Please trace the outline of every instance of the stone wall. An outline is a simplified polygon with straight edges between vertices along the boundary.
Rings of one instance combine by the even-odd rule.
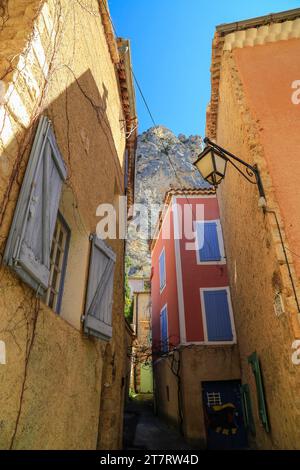
[[[242,382],[250,385],[256,430],[256,437],[253,445],[263,449],[298,449],[300,440],[299,427],[300,412],[299,403],[300,368],[292,363],[292,343],[299,334],[298,314],[276,222],[272,213],[265,213],[258,206],[258,194],[256,185],[252,185],[243,179],[239,173],[229,166],[224,180],[218,193],[227,259],[229,269],[232,300],[241,359]],[[288,247],[273,189],[272,179],[266,164],[263,146],[259,137],[259,129],[261,125],[250,112],[233,54],[228,51],[222,55],[217,127],[217,143],[252,164],[257,163],[261,172],[269,208],[276,211],[285,242]],[[260,358],[271,430],[268,434],[259,420],[255,386],[252,372],[247,360],[248,356],[255,350]],[[282,296],[284,311],[280,316],[275,316],[274,299],[277,292]],[[291,257],[288,255],[292,273],[295,277]]]
[[[68,169],[67,190],[72,193],[72,205],[73,223],[81,237],[87,241],[90,233],[95,231],[97,222],[96,209],[101,202],[113,202],[116,194],[124,193],[123,180],[125,135],[122,123],[123,115],[115,67],[112,61],[104,31],[97,1],[84,2],[61,0],[36,1],[10,0],[7,4],[1,36],[0,63],[2,86],[6,91],[0,105],[0,252],[2,256],[39,116],[45,114],[51,119],[58,145]],[[0,393],[1,423],[0,447],[23,449],[69,449],[120,448],[122,438],[122,414],[124,394],[124,367],[123,266],[124,242],[113,239],[110,243],[117,255],[115,275],[113,314],[113,338],[109,344],[83,336],[80,318],[68,320],[76,314],[64,305],[65,316],[58,316],[35,297],[34,293],[6,268],[2,266],[0,270],[0,339],[6,343],[7,364],[0,369],[1,381]],[[86,259],[79,269],[87,271]]]

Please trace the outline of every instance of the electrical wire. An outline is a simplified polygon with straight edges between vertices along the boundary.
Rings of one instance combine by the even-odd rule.
[[[146,99],[144,95],[140,85],[134,72],[132,68],[133,67],[130,67],[132,75],[133,75],[134,79],[135,82],[140,93],[142,99],[144,103],[149,115],[154,126],[155,127],[157,127],[157,125],[152,114]]]
[[[149,105],[147,101],[137,78],[134,72],[132,67],[130,65],[130,69],[139,92],[149,115],[154,127],[158,127],[158,126],[154,118]],[[163,141],[161,140],[164,149],[168,159],[171,167],[178,182],[181,190],[184,188],[184,184],[183,184],[181,179],[177,172],[177,171],[168,152],[168,150]],[[110,14],[106,5],[105,0],[101,0],[104,7],[108,16],[110,23],[117,38],[118,35]],[[187,201],[191,210],[193,216],[194,216],[193,207],[190,201],[187,196],[188,195],[182,194]]]
[[[158,127],[158,126],[154,118],[149,105],[143,92],[136,75],[133,70],[132,66],[130,66],[130,69],[139,92],[152,122],[154,127]],[[162,143],[163,146],[172,168],[175,176],[181,187],[182,185],[181,179],[180,177],[177,173],[176,168],[175,168],[171,159],[167,151],[167,149],[163,141]],[[106,4],[105,0],[101,0],[103,5],[105,9],[112,27],[117,38],[118,36],[116,29],[114,25],[109,11],[106,5]]]
[[[154,127],[158,127],[156,122],[150,109],[150,107],[142,90],[142,88],[135,74],[131,65],[130,64],[130,69],[139,92],[146,108],[152,123]],[[174,174],[175,177],[179,185],[179,189],[182,190],[184,189],[184,184],[179,176],[171,158],[169,154],[166,145],[161,138],[161,142],[164,150]],[[113,30],[116,37],[119,37],[116,29],[113,22],[105,0],[101,0],[101,1],[106,12],[111,25]],[[194,213],[193,206],[186,194],[183,194],[183,196],[187,202],[191,210],[192,220],[196,220],[196,216]],[[209,240],[205,240],[210,250],[213,252],[211,244]]]

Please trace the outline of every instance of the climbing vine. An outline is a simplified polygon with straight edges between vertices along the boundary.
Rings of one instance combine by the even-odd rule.
[[[62,6],[60,0],[55,1],[55,17],[53,18],[55,34],[45,49],[45,54],[48,64],[48,72],[40,89],[41,93],[35,104],[29,123],[25,128],[14,113],[10,105],[10,91],[3,106],[4,113],[3,120],[0,125],[0,139],[8,117],[11,121],[15,132],[14,137],[16,145],[16,150],[11,150],[2,145],[5,154],[10,156],[11,165],[10,174],[5,187],[1,190],[0,209],[0,257],[3,256],[7,233],[7,224],[11,216],[10,203],[15,204],[14,195],[22,183],[22,178],[26,161],[32,141],[36,123],[45,106],[48,90],[56,72],[63,68],[67,69],[72,76],[72,80],[77,86],[81,94],[95,112],[99,124],[109,144],[114,160],[115,153],[109,133],[110,128],[105,106],[95,100],[83,87],[77,78],[72,66],[74,62],[76,37],[76,26],[75,9],[71,4],[66,14],[62,17]],[[7,335],[12,339],[20,353],[24,355],[24,367],[18,401],[18,405],[9,448],[14,447],[24,404],[24,395],[26,391],[28,374],[28,368],[34,345],[37,324],[40,308],[40,301],[36,298],[34,293],[12,274],[7,277],[7,271],[2,268],[0,279],[0,292],[18,286],[22,292],[15,312],[10,312],[6,324],[0,333]],[[41,12],[44,2],[40,2],[40,6],[32,21],[34,27],[22,53],[22,66],[17,56],[5,58],[8,65],[2,73],[1,80],[8,80],[9,74],[13,72],[13,79],[15,86],[21,77],[25,74],[33,41],[37,32],[34,25]],[[63,58],[58,55],[63,38],[63,29],[67,20],[73,14],[74,42],[67,61],[62,63]],[[71,174],[70,117],[68,94],[66,91],[67,152],[68,156],[68,164]],[[9,18],[8,5],[7,1],[0,0],[0,31],[4,28]],[[87,10],[87,3],[79,0],[75,2],[82,7],[87,13],[97,13]],[[71,186],[76,200],[76,193],[69,178],[67,184]],[[25,341],[21,340],[22,336],[19,332],[25,329]],[[99,11],[96,19],[101,22]]]

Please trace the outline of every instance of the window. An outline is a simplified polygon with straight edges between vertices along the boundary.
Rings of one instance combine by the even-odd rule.
[[[3,260],[17,275],[35,291],[37,296],[43,296],[48,288],[50,275],[50,256],[51,246],[58,210],[62,186],[67,174],[64,162],[57,146],[56,141],[50,122],[47,117],[42,117],[39,122],[16,206],[12,223],[6,245]]]
[[[253,436],[256,434],[254,421],[253,417],[251,400],[250,393],[249,385],[247,384],[243,384],[240,388],[242,400],[242,405],[244,421],[246,429],[250,431]]]
[[[64,280],[70,240],[70,229],[59,212],[58,215],[51,247],[50,260],[50,271],[49,286],[45,298],[45,303],[57,313],[60,313],[61,302],[64,284]]]
[[[166,273],[165,254],[165,248],[163,248],[159,258],[159,267],[160,285],[160,290],[161,292],[164,288],[166,284]]]
[[[86,302],[84,320],[84,330],[88,335],[92,335],[104,340],[109,340],[112,336],[112,307],[113,295],[114,273],[115,264],[116,260],[116,256],[112,249],[102,240],[95,234],[91,236],[91,250]]]
[[[168,322],[167,311],[167,307],[166,305],[162,308],[161,313],[161,351],[164,353],[168,352],[169,348],[168,333]]]
[[[204,321],[204,325],[206,332],[207,341],[212,342],[216,342],[221,341],[225,342],[229,341],[233,341],[234,337],[233,332],[233,325],[229,288],[222,288],[218,289],[200,289],[201,297],[201,302]]]
[[[257,394],[257,399],[259,411],[259,416],[262,423],[266,431],[269,432],[270,430],[265,398],[264,389],[261,371],[259,359],[256,352],[253,352],[248,358],[248,363],[251,364],[252,369],[255,379]]]
[[[221,397],[220,392],[207,392],[207,404],[209,407],[217,405],[222,405]]]
[[[284,306],[282,296],[280,292],[278,291],[277,290],[274,294],[274,309],[276,316],[279,316],[284,313]]]
[[[197,258],[199,263],[213,263],[224,262],[224,249],[222,237],[220,221],[219,220],[215,221],[196,222],[197,248]]]

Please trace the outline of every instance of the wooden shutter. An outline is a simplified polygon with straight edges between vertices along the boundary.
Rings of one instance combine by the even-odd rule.
[[[166,283],[166,277],[165,254],[165,250],[163,249],[159,258],[159,267],[160,285],[160,289],[162,290]]]
[[[201,228],[202,224],[198,224],[199,230],[202,229],[204,230],[204,242],[203,246],[200,250],[200,261],[221,261],[221,256],[218,237],[217,228],[217,222],[205,222]]]
[[[229,309],[229,305],[227,295],[227,290],[220,290],[204,291],[204,297],[207,331],[208,341],[232,341],[233,337],[230,314]]]
[[[50,122],[47,117],[42,117],[39,122],[22,185],[19,196],[5,250],[3,261],[15,271],[21,278],[41,295],[43,295],[48,286],[50,270],[50,250],[58,209],[62,185],[67,175],[65,165],[56,143]]]
[[[260,419],[266,431],[269,432],[270,430],[265,398],[264,389],[261,371],[259,359],[256,352],[253,352],[248,358],[248,363],[251,364],[252,370],[255,378],[257,394],[257,399]]]
[[[84,322],[84,329],[85,333],[107,340],[112,337],[112,304],[113,290],[114,272],[116,257],[115,253],[101,240],[95,234],[91,238],[91,251],[87,291],[86,304]]]
[[[248,384],[244,384],[240,386],[241,397],[242,399],[242,406],[243,412],[244,422],[246,429],[250,431],[254,437],[256,433],[255,426],[252,409],[251,399],[249,386]]]
[[[161,341],[162,347],[161,345],[162,352],[167,352],[168,350],[168,326],[167,311],[167,307],[164,307],[161,313]]]

